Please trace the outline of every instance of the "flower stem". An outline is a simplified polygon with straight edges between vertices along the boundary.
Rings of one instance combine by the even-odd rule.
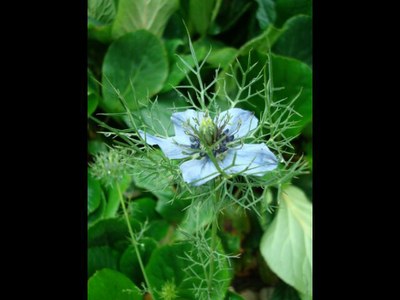
[[[146,284],[150,294],[151,294],[152,299],[156,299],[146,274],[143,262],[142,261],[135,236],[132,229],[129,219],[128,213],[125,204],[120,188],[119,184],[117,182],[116,184],[118,193],[121,204],[124,214],[127,225],[131,240],[132,244],[134,247],[137,257],[139,264],[141,270]]]
[[[218,179],[216,179],[215,182],[215,199],[213,204],[215,213],[213,217],[211,228],[211,254],[209,267],[208,286],[208,295],[209,299],[213,299],[211,297],[213,288],[212,286],[214,271],[214,261],[217,243],[217,239],[218,217],[218,210],[216,209],[220,198],[220,191],[217,187],[218,185],[217,183]]]

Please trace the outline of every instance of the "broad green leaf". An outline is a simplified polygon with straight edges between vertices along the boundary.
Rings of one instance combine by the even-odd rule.
[[[218,15],[215,20],[211,25],[209,33],[216,35],[228,30],[234,26],[239,19],[241,17],[248,11],[252,8],[253,1],[243,0],[223,0],[219,9]]]
[[[169,225],[167,221],[163,219],[158,219],[160,220],[154,220],[148,224],[147,230],[145,231],[144,236],[152,238],[157,241],[162,241],[160,240],[164,239],[167,234],[169,227]]]
[[[127,33],[141,29],[145,29],[159,37],[161,37],[168,21],[170,17],[179,7],[179,0],[119,0],[118,10],[112,30],[112,34],[114,39],[118,38]]]
[[[143,223],[147,220],[148,221],[152,221],[160,218],[159,214],[155,211],[156,203],[156,201],[150,198],[146,197],[134,200],[129,203],[129,207],[130,215],[136,220],[141,223]]]
[[[212,39],[208,37],[204,37],[193,43],[193,47],[195,51],[197,57],[201,62],[207,54],[207,62],[214,68],[223,68],[227,67],[230,62],[234,60],[238,52],[238,50],[232,47],[228,47],[223,43],[215,39]]]
[[[177,198],[172,201],[173,197],[172,195],[162,195],[158,194],[158,199],[157,203],[156,210],[163,218],[169,222],[174,223],[178,223],[182,220],[185,215],[184,209],[189,205],[189,202],[183,199]]]
[[[130,245],[124,252],[121,257],[119,263],[119,267],[120,271],[130,278],[135,284],[141,285],[141,282],[144,282],[144,280],[137,257],[134,246]],[[148,261],[153,250],[157,247],[157,243],[152,239],[148,238],[144,238],[138,243],[138,248],[143,264],[146,265]]]
[[[225,300],[246,300],[243,297],[238,294],[231,291],[228,291],[225,297]]]
[[[165,159],[161,151],[155,150],[149,153],[149,157],[145,156],[142,157],[142,165],[140,169],[137,173],[133,174],[135,183],[136,186],[152,193],[158,198],[156,210],[163,218],[169,222],[176,222],[182,219],[184,215],[183,208],[189,204],[189,203],[178,197],[175,189],[172,185],[169,173],[161,172],[157,169],[154,169],[154,165],[163,164]],[[171,165],[170,168],[177,168],[177,165]],[[168,160],[168,164],[172,162]]]
[[[105,56],[103,64],[102,89],[103,93],[102,106],[107,112],[126,112],[113,88],[117,89],[125,100],[130,110],[136,110],[141,106],[145,106],[148,102],[148,98],[159,92],[163,86],[168,74],[168,65],[166,52],[161,40],[151,33],[144,30],[140,30],[133,33],[129,33],[112,43]]]
[[[234,48],[230,47],[224,47],[222,48],[216,49],[211,52],[207,60],[207,64],[208,63],[214,68],[222,68],[222,69],[227,67],[231,61],[233,61],[236,56],[238,52],[238,50]]]
[[[271,300],[300,300],[299,294],[298,293],[294,288],[289,285],[285,284],[284,282],[280,282],[276,287],[273,292]]]
[[[95,272],[100,270],[106,268],[117,270],[119,255],[118,251],[115,250],[108,246],[102,246],[98,247],[90,247],[87,252],[88,266],[87,273],[88,271],[88,277],[92,276]]]
[[[239,55],[246,55],[251,51],[257,50],[258,51],[262,53],[267,53],[270,51],[269,50],[278,39],[285,30],[285,28],[280,29],[275,27],[271,25],[267,28],[259,35],[250,40],[239,49],[238,54]]]
[[[276,18],[275,4],[275,0],[256,0],[258,7],[256,14],[257,19],[261,29],[265,29],[266,28],[271,24],[273,24]]]
[[[299,114],[294,114],[289,120],[296,122],[295,128],[286,129],[285,133],[286,137],[295,136],[300,133],[303,128],[312,120],[312,71],[309,66],[295,59],[271,54],[272,70],[273,86],[278,89],[275,90],[273,96],[276,101],[281,100],[281,105],[288,105],[294,98],[293,108]],[[247,83],[255,77],[267,63],[267,55],[256,52],[251,52],[253,53],[237,58],[245,69],[250,55],[251,55],[251,64],[257,63],[253,70],[249,73]],[[248,102],[240,105],[245,109],[258,113],[264,110],[264,106],[265,102],[263,96],[253,96]],[[232,98],[237,92],[237,88],[231,78],[227,76],[221,76],[226,82],[226,89],[228,93]],[[260,80],[252,85],[252,92],[264,88],[264,81]],[[238,71],[237,63],[233,66]],[[219,86],[223,84],[222,79]],[[236,73],[240,77],[240,74]]]
[[[187,23],[188,21],[187,17],[184,16],[185,13],[183,7],[183,3],[181,0],[180,4],[180,8],[172,14],[170,18],[169,19],[163,34],[163,38],[167,40],[174,39],[183,39],[188,36],[187,35],[187,31],[185,27],[185,23],[183,21],[184,19],[186,23],[186,27],[191,25]]]
[[[102,24],[107,25],[112,23],[115,17],[115,13],[116,11],[115,7],[114,0],[88,0],[88,17],[92,19],[102,23]]]
[[[88,172],[88,176],[87,180],[88,180],[87,184],[88,184],[87,188],[88,210],[88,214],[92,213],[93,212],[99,207],[101,199],[101,186],[99,181],[97,180]]]
[[[88,247],[103,246],[109,246],[121,252],[125,250],[131,243],[130,236],[125,218],[121,216],[117,218],[104,219],[100,220],[88,229]],[[133,218],[129,217],[131,226],[134,233],[138,233],[143,231],[143,237],[148,237],[158,241],[162,240],[166,235],[170,225],[164,220],[154,220],[146,225],[137,221]]]
[[[304,15],[299,15],[301,16],[296,16],[288,20],[284,25],[285,29],[284,33],[281,35],[274,45],[272,49],[273,52],[281,55],[295,58],[301,61],[307,63],[310,67],[312,63],[312,18]]]
[[[270,24],[264,29],[262,33],[253,38],[248,41],[238,50],[237,55],[247,55],[251,51],[257,50],[261,53],[268,53],[273,46],[288,29],[291,29],[292,33],[294,31],[293,26],[297,27],[298,25],[296,20],[305,16],[296,16],[289,20],[280,28],[276,27],[276,25]],[[302,26],[304,31],[306,28],[306,26]],[[234,62],[233,58],[230,63],[233,64]],[[308,34],[303,32],[302,32],[301,35]],[[308,42],[304,42],[305,45]],[[305,46],[309,47],[310,45]]]
[[[90,69],[88,69],[87,72],[88,85],[87,94],[88,99],[87,110],[87,115],[90,116],[96,109],[99,102],[100,95],[99,94],[99,90],[98,83],[95,81],[94,76]]]
[[[92,115],[93,113],[96,109],[99,102],[98,100],[98,96],[96,96],[96,95],[92,93],[88,95],[87,115],[88,116]]]
[[[200,296],[195,294],[194,288],[204,286],[205,282],[201,282],[200,278],[205,278],[204,270],[201,265],[196,265],[188,259],[188,256],[194,259],[206,259],[203,254],[197,255],[197,249],[192,244],[186,243],[180,243],[172,246],[164,246],[159,248],[154,251],[146,267],[146,272],[150,282],[153,287],[158,293],[159,297],[165,299],[175,299],[175,298],[165,298],[167,294],[171,296],[175,294],[177,299],[195,300],[204,298],[204,294]],[[224,259],[219,266],[216,266],[216,272],[213,277],[214,281],[214,290],[210,299],[222,299],[221,295],[225,295],[232,275],[228,268],[228,262]],[[221,247],[218,252],[223,252]],[[196,275],[190,272],[192,271],[196,272]],[[160,297],[162,295],[165,297]]]
[[[108,44],[112,42],[111,31],[112,26],[110,25],[103,25],[100,23],[89,18],[88,21],[88,40],[89,42],[94,40],[100,42],[104,44]]]
[[[294,186],[287,186],[281,191],[279,208],[276,216],[272,223],[263,236],[260,245],[260,250],[262,255],[270,267],[279,277],[305,295],[311,296],[312,290],[312,206],[302,191]]]
[[[124,251],[127,246],[131,244],[130,237],[126,221],[124,217],[117,217],[119,218],[105,219],[101,220],[96,223],[88,229],[88,247],[103,246],[109,246],[119,251]],[[136,221],[130,218],[130,223],[134,232],[138,232],[140,228],[140,224]]]
[[[152,128],[154,132],[159,134],[171,136],[175,135],[171,120],[171,115],[176,110],[175,108],[183,107],[187,107],[187,104],[183,98],[174,90],[171,90],[168,92],[157,95],[157,101],[151,104],[146,107],[141,109],[135,113],[136,116],[140,114],[142,124],[146,125],[148,128]],[[129,127],[131,123],[129,119],[126,115],[124,118]]]
[[[111,42],[111,30],[112,24],[114,20],[116,12],[116,8],[114,0],[88,0],[88,38],[100,41],[104,43],[108,43]]]
[[[128,188],[132,180],[130,175],[125,175],[122,179],[122,180],[107,189],[107,205],[104,213],[104,217],[107,218],[111,218],[116,216],[121,202],[120,203],[120,198],[118,190],[118,188],[120,189],[122,196],[124,192],[127,188]]]
[[[312,15],[312,0],[275,0],[275,5],[277,16],[275,23],[276,26],[280,26],[285,23],[285,21],[294,16],[299,14]]]
[[[88,227],[90,227],[103,218],[104,213],[106,206],[106,202],[105,198],[104,193],[104,192],[101,193],[100,202],[100,203],[97,209],[93,212],[88,215]]]
[[[206,35],[208,29],[211,23],[212,19],[213,11],[215,6],[216,0],[204,0],[200,1],[196,0],[189,0],[189,17],[192,22],[195,29],[202,36]]]
[[[99,139],[88,140],[88,154],[93,155],[98,154],[96,153],[102,152],[107,150],[106,145],[104,142]]]
[[[170,71],[168,77],[162,90],[162,92],[166,92],[171,90],[183,80],[189,72],[189,70],[182,61],[182,60],[191,67],[194,67],[195,63],[191,54],[180,53],[176,53],[178,45],[183,45],[183,41],[178,40],[165,41],[166,48],[168,52],[168,56],[170,64]],[[201,39],[193,43],[193,48],[196,55],[198,61],[201,62],[207,54],[209,47],[207,49]]]
[[[300,114],[300,116],[296,115],[293,116],[292,120],[297,121],[296,128],[293,128],[286,131],[286,136],[294,136],[301,132],[301,131],[308,123],[312,121],[312,69],[307,65],[295,59],[276,55],[272,55],[272,73],[274,85],[275,88],[283,87],[283,89],[274,92],[274,99],[287,99],[284,103],[288,103],[296,97],[300,92],[300,95],[294,103],[294,108],[296,112]]]
[[[88,284],[88,300],[142,300],[143,296],[141,295],[140,291],[134,283],[121,273],[113,270],[108,269],[104,269],[98,272],[97,272],[89,279]]]
[[[213,203],[213,198],[209,198],[203,201],[198,200],[189,207],[185,212],[185,217],[181,223],[180,228],[186,232],[191,234],[199,230],[212,222],[213,217],[215,213]],[[180,233],[180,231],[177,231],[177,238],[184,238],[185,236]]]
[[[173,191],[171,185],[170,179],[167,174],[160,173],[158,169],[154,170],[154,169],[150,170],[149,168],[145,168],[146,165],[142,165],[143,168],[133,175],[134,182],[137,187],[150,191],[155,194],[162,193],[168,193],[172,195]],[[148,154],[152,160],[148,159],[147,164],[155,164],[162,163],[163,158],[160,150],[155,150]],[[147,158],[144,157],[143,160]]]

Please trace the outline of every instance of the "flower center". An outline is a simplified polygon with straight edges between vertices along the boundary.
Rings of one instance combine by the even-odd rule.
[[[230,134],[228,129],[224,129],[224,127],[217,127],[213,122],[211,128],[209,121],[205,121],[200,125],[199,133],[200,137],[195,135],[190,136],[191,149],[198,150],[200,157],[208,156],[206,149],[206,147],[210,149],[215,157],[222,159],[225,153],[228,149],[228,144],[234,140],[234,134]],[[204,123],[206,127],[201,127]],[[206,143],[205,146],[202,141]]]
[[[212,119],[208,116],[202,120],[200,125],[199,128],[199,135],[202,141],[203,141],[209,146],[210,146],[215,143],[215,138],[214,138],[217,131],[217,128]]]

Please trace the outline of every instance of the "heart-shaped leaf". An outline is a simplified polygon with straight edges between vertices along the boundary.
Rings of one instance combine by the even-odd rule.
[[[97,272],[89,279],[88,284],[88,300],[142,300],[143,298],[137,286],[124,275],[122,273],[109,269],[104,269],[98,272]]]
[[[287,186],[281,191],[279,207],[277,214],[270,226],[263,235],[260,245],[260,250],[262,255],[270,267],[279,277],[305,295],[311,296],[312,292],[312,206],[302,190],[294,186]]]
[[[105,56],[102,70],[103,74],[102,83],[103,98],[101,103],[103,108],[108,112],[126,112],[118,97],[117,90],[125,101],[130,110],[136,110],[141,106],[145,106],[148,102],[149,97],[154,95],[161,90],[168,74],[168,64],[166,51],[160,39],[153,34],[145,30],[140,30],[135,32],[126,34],[111,44]]]

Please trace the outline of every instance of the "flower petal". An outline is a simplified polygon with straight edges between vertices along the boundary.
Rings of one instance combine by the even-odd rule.
[[[201,122],[204,116],[203,112],[196,111],[192,109],[189,109],[183,112],[176,112],[172,114],[171,119],[174,125],[175,137],[178,142],[183,144],[190,145],[190,136],[185,133],[191,126],[193,127],[197,128]],[[189,124],[190,126],[183,126],[184,124]]]
[[[238,108],[232,108],[219,114],[218,119],[214,121],[220,123],[218,124],[223,124],[224,122],[229,121],[226,127],[229,131],[230,134],[234,133],[234,139],[240,138],[245,136],[252,130],[256,128],[258,124],[258,120],[252,112]]]
[[[142,138],[143,139],[144,139],[147,144],[152,145],[158,145],[161,149],[167,158],[172,159],[181,159],[190,156],[190,155],[186,153],[182,153],[184,152],[184,147],[178,145],[174,138],[171,137],[167,138],[162,138],[151,135],[140,130],[138,132]]]
[[[219,173],[215,166],[210,159],[206,158],[196,160],[190,160],[185,162],[180,165],[180,169],[181,169],[184,181],[193,185],[194,186],[198,186],[203,184],[214,178],[219,175]]]
[[[271,152],[267,146],[263,143],[264,144],[245,144],[239,148],[234,149],[229,149],[226,156],[221,163],[221,167],[229,174],[240,173],[249,175],[262,176],[268,171],[270,171],[276,168],[278,164],[278,160],[275,155]]]

